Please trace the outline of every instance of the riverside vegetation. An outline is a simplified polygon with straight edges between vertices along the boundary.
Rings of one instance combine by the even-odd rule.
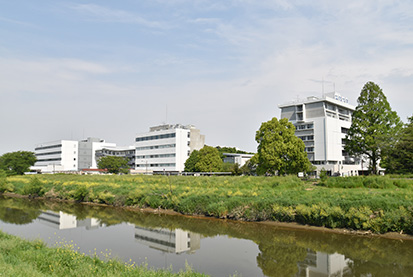
[[[51,248],[46,246],[44,242],[38,240],[34,241],[29,241],[10,235],[4,233],[0,231],[0,275],[9,276],[43,276],[47,275],[54,276],[141,276],[145,277],[154,276],[207,276],[202,274],[192,272],[191,268],[188,266],[185,272],[173,273],[169,270],[158,270],[148,269],[147,265],[136,266],[133,264],[129,264],[116,260],[110,260],[104,261],[100,259],[95,255],[91,257],[76,252],[73,245],[64,243],[63,245]]]
[[[276,177],[254,177],[250,176],[230,177],[148,176],[115,176],[43,175],[41,176],[12,176],[0,182],[0,192],[10,192],[23,195],[40,196],[47,198],[97,203],[110,205],[173,210],[182,214],[199,215],[250,221],[258,221],[267,220],[285,222],[296,222],[309,225],[370,231],[377,233],[395,232],[413,234],[413,179],[382,176],[331,178],[324,178],[317,183],[302,180],[294,176]]]

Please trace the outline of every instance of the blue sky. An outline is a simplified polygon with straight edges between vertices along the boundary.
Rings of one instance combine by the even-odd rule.
[[[62,139],[80,139],[93,136],[123,145],[133,144],[135,134],[148,131],[148,127],[166,122],[196,125],[206,137],[206,143],[210,145],[233,146],[250,151],[256,151],[255,133],[262,122],[281,116],[277,105],[299,98],[322,95],[323,79],[325,92],[336,91],[350,99],[354,106],[364,84],[370,80],[380,85],[392,107],[404,121],[413,114],[413,1],[335,1],[231,0],[225,1],[189,0],[56,1],[0,0],[0,153],[21,150],[33,150],[36,143]]]

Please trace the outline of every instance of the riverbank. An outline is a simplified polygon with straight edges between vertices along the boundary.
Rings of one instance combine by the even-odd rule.
[[[194,272],[188,267],[185,272],[174,273],[166,270],[157,270],[149,269],[144,265],[138,265],[124,263],[116,260],[110,260],[104,261],[96,257],[90,257],[76,252],[73,245],[68,245],[52,248],[48,247],[41,241],[29,241],[4,233],[0,231],[0,275],[5,276],[71,276],[141,276],[145,277],[154,276],[206,276],[206,275]]]
[[[382,234],[392,232],[403,234],[413,234],[413,179],[393,179],[386,177],[362,177],[330,178],[321,183],[306,182],[292,176],[282,177],[234,177],[124,176],[43,175],[38,177],[28,176],[9,177],[3,191],[34,197],[41,196],[46,198],[102,204],[138,209],[168,210],[188,215],[196,215],[250,221],[295,222],[299,224]]]

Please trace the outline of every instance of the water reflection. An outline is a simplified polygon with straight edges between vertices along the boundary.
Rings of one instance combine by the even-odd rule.
[[[140,243],[161,251],[172,253],[179,253],[186,252],[195,253],[195,249],[196,250],[200,248],[200,241],[201,237],[200,234],[190,232],[179,229],[171,230],[163,228],[146,228],[135,225],[135,240]]]
[[[298,263],[298,271],[297,276],[303,277],[322,276],[330,277],[331,276],[338,277],[347,276],[351,276],[353,275],[350,267],[352,263],[352,260],[348,259],[343,255],[337,253],[331,254],[320,252],[316,252],[310,249],[307,250],[307,255],[304,261]]]
[[[80,227],[84,227],[88,230],[95,229],[101,226],[100,221],[95,218],[87,218],[83,220],[78,220],[75,215],[68,214],[61,211],[57,212],[49,211],[44,211],[36,218],[40,223],[51,227],[59,230],[76,228]]]
[[[236,272],[246,276],[405,276],[410,276],[413,271],[413,241],[392,240],[374,237],[365,237],[288,229],[262,224],[166,215],[142,213],[124,210],[68,203],[47,202],[5,198],[0,196],[0,229],[10,233],[30,238],[40,237],[45,240],[55,231],[68,240],[72,240],[86,253],[92,249],[110,249],[113,254],[126,261],[131,260],[139,263],[147,259],[148,265],[158,268],[168,267],[172,264],[175,272],[185,267],[186,260],[195,270],[216,276],[227,276]]]

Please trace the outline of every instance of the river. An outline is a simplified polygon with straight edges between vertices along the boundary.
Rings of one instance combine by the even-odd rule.
[[[96,254],[103,258],[107,257],[118,258],[126,262],[140,264],[144,263],[153,268],[172,268],[174,272],[185,268],[186,264],[190,265],[194,270],[215,276],[229,276],[235,274],[244,276],[413,276],[413,240],[397,240],[378,237],[342,234],[310,230],[288,228],[259,223],[239,222],[235,221],[138,212],[117,208],[14,198],[0,196],[0,230],[28,239],[41,239],[51,246],[71,243],[77,251],[91,255]]]

